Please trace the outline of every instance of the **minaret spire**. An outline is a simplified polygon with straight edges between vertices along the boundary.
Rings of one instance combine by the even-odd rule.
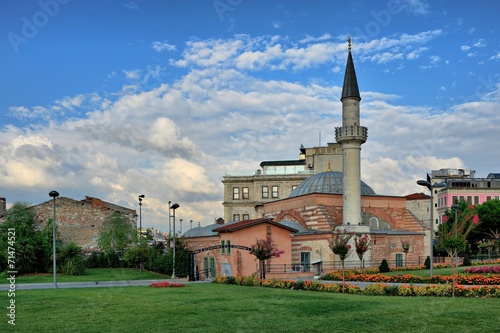
[[[342,93],[341,102],[344,98],[353,97],[357,98],[361,100],[355,71],[354,64],[351,53],[351,40],[349,36],[348,43],[348,56],[345,73]]]
[[[356,74],[354,68],[354,64],[351,53],[351,40],[349,37],[348,42],[348,54],[344,82],[341,99],[342,105],[342,127],[335,128],[336,141],[341,144],[343,157],[343,216],[342,227],[347,228],[357,232],[369,232],[369,226],[362,226],[361,207],[361,199],[360,158],[361,146],[367,139],[367,128],[360,125],[360,103],[361,99],[357,82]]]

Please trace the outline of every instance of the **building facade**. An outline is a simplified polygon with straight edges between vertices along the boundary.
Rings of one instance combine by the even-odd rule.
[[[301,146],[298,160],[262,161],[259,168],[253,175],[235,175],[227,174],[223,177],[224,191],[224,221],[235,221],[255,219],[263,216],[263,204],[272,201],[287,198],[300,183],[315,173],[325,171],[329,168],[336,170],[341,170],[342,164],[342,153],[340,144],[330,143],[326,146],[307,148]]]
[[[137,215],[135,210],[109,203],[96,198],[87,196],[82,200],[76,200],[64,197],[59,197],[55,199],[56,203],[56,221],[58,236],[63,245],[70,243],[74,243],[86,250],[98,250],[97,246],[98,234],[104,223],[113,213],[118,212],[126,216],[130,224],[136,229],[137,223]],[[54,215],[53,199],[31,207],[35,215],[35,220],[42,228]]]

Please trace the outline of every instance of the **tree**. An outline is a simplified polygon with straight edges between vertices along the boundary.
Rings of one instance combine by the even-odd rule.
[[[487,238],[500,239],[500,200],[498,199],[483,202],[481,205],[477,205],[476,208],[477,213],[481,222],[481,223],[472,233],[473,236],[476,236],[481,239],[486,236]]]
[[[401,240],[401,243],[403,251],[405,255],[405,266],[408,264],[406,264],[407,262],[407,253],[409,252],[410,246],[410,242],[406,240],[405,241]]]
[[[279,257],[285,252],[277,249],[277,245],[272,242],[271,238],[267,238],[265,239],[258,239],[255,244],[251,246],[250,254],[252,254],[259,260],[260,276],[261,279],[265,279],[265,260],[271,259],[275,257]]]
[[[474,205],[468,206],[466,202],[462,201],[455,210],[447,210],[442,219],[443,223],[439,227],[438,236],[439,246],[447,251],[451,259],[451,273],[453,282],[452,283],[452,296],[454,296],[455,286],[454,260],[457,256],[459,252],[464,251],[467,247],[467,237],[470,233],[479,223],[479,219]]]
[[[0,254],[2,261],[0,264],[0,270],[6,269],[9,255],[9,247],[15,250],[10,252],[15,252],[15,270],[19,273],[47,272],[51,258],[52,252],[52,227],[51,220],[42,230],[38,230],[35,221],[35,217],[28,204],[18,202],[6,211],[6,221],[0,225]],[[16,240],[9,243],[9,232],[14,232],[13,236]],[[48,230],[50,226],[50,238]]]
[[[127,249],[123,257],[127,264],[136,268],[140,268],[142,264],[147,262],[150,256],[152,249],[148,245],[144,244],[139,244]]]
[[[355,240],[355,244],[356,252],[360,261],[360,269],[364,268],[363,267],[363,257],[365,252],[368,251],[370,244],[371,246],[371,241],[369,235],[365,235],[363,236],[358,238],[356,235]]]
[[[114,212],[103,224],[103,226],[98,235],[98,245],[104,252],[111,252],[115,251],[122,252],[129,244],[133,243],[136,237],[135,227],[131,224],[126,216],[118,212]]]
[[[344,265],[345,260],[351,252],[351,245],[349,245],[349,242],[353,236],[353,233],[348,233],[345,229],[342,231],[338,230],[334,231],[333,239],[329,242],[330,248],[334,254],[338,255],[341,262],[342,272],[343,292],[345,288],[345,263]]]

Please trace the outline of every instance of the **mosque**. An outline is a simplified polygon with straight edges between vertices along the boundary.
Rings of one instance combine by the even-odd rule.
[[[335,128],[336,142],[340,145],[342,161],[342,172],[331,170],[330,165],[326,171],[314,174],[300,182],[287,197],[258,204],[260,217],[225,223],[221,220],[212,225],[192,229],[183,234],[192,250],[196,252],[193,257],[194,265],[211,276],[220,275],[250,275],[256,272],[257,265],[255,257],[246,250],[259,239],[270,238],[284,254],[278,258],[268,260],[267,268],[269,273],[277,277],[296,276],[300,274],[312,274],[312,266],[319,267],[323,272],[340,267],[340,262],[329,246],[335,231],[352,233],[351,248],[354,249],[354,238],[368,236],[372,243],[361,261],[353,249],[345,262],[347,267],[377,267],[384,258],[392,266],[424,264],[429,246],[426,235],[428,229],[424,223],[407,209],[407,197],[380,195],[375,193],[371,187],[362,181],[360,175],[361,145],[367,141],[368,130],[360,124],[360,96],[349,39],[347,61],[341,98],[342,108],[342,126]],[[409,248],[404,248],[402,244],[409,244]]]

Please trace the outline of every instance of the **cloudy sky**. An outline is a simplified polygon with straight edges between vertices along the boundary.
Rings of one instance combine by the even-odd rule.
[[[479,178],[500,170],[500,36],[499,20],[500,1],[348,0],[293,1],[289,0],[126,1],[122,0],[19,0],[0,3],[0,92],[0,196],[7,197],[8,207],[17,200],[36,204],[49,200],[48,192],[55,189],[63,196],[79,200],[91,196],[138,210],[137,194],[144,194],[143,225],[167,231],[168,201],[180,203],[176,218],[209,224],[223,213],[223,187],[221,181],[225,174],[251,174],[263,160],[298,159],[300,144],[310,147],[335,141],[334,128],[341,125],[340,95],[347,53],[347,36],[352,36],[352,49],[361,95],[361,124],[369,128],[369,137],[362,150],[362,177],[378,194],[405,195],[424,190],[414,183],[435,168],[471,168]]]

